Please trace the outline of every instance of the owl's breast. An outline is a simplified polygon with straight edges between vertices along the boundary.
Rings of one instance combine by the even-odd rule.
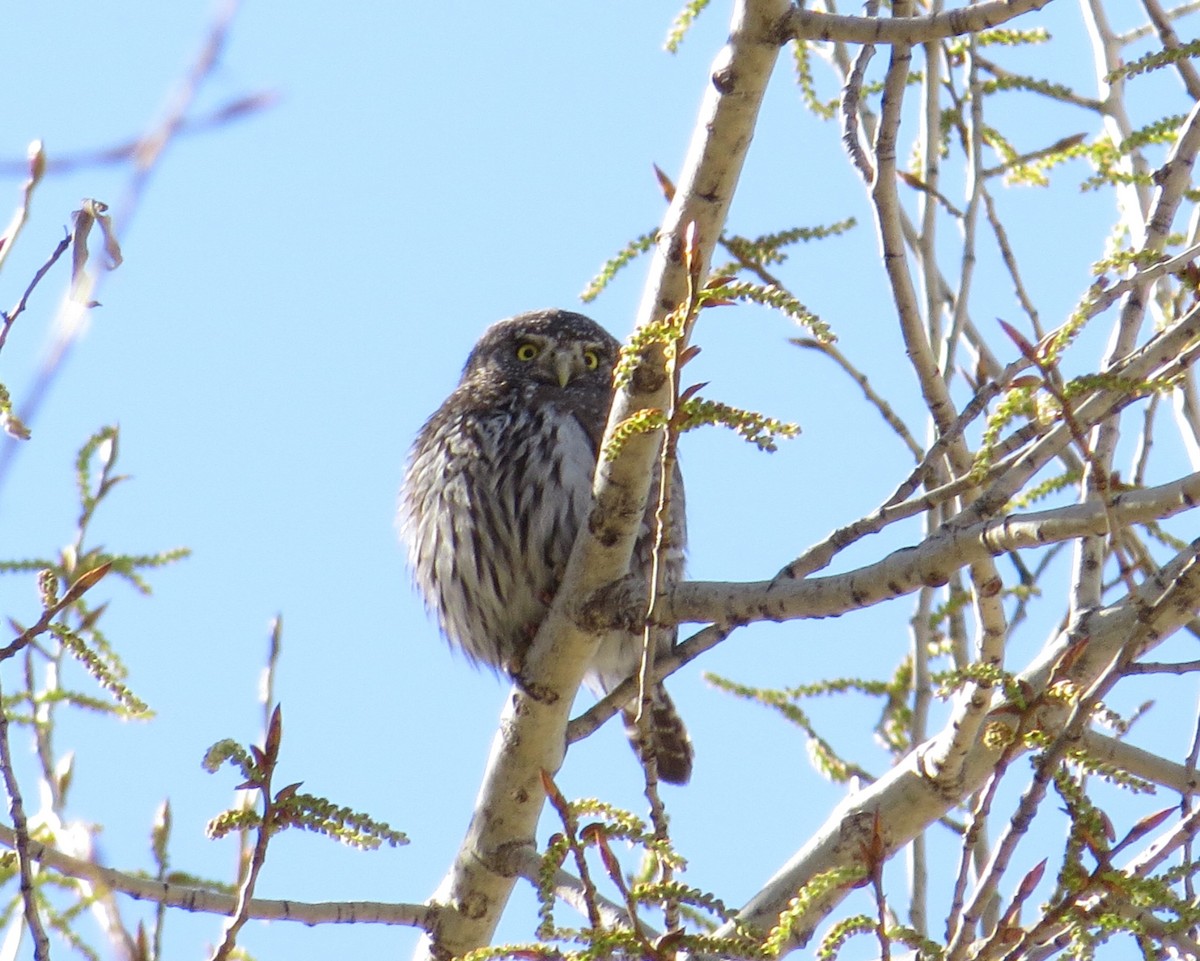
[[[595,462],[591,440],[574,416],[550,406],[466,415],[441,424],[435,436],[419,440],[405,488],[422,490],[423,496],[407,499],[403,525],[415,578],[450,640],[472,659],[502,670],[523,656],[557,588],[575,538],[588,507]]]

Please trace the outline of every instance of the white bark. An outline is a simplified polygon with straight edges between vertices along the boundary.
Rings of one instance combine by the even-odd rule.
[[[983,30],[1000,25],[1031,11],[1040,10],[1052,0],[993,0],[939,13],[918,17],[888,18],[845,16],[819,12],[798,7],[792,11],[787,26],[799,40],[834,40],[853,43],[902,43],[915,44]]]
[[[599,589],[624,576],[642,519],[659,442],[657,435],[639,435],[628,442],[617,459],[603,460],[598,468],[589,523],[578,539],[560,590],[525,662],[522,682],[515,686],[502,716],[470,826],[457,857],[431,902],[440,906],[435,927],[418,947],[415,958],[449,958],[488,943],[515,883],[521,858],[533,843],[544,800],[541,772],[556,772],[563,758],[567,713],[599,635],[587,626],[586,600]],[[684,240],[689,224],[695,224],[701,261],[706,267],[724,221],[751,139],[758,110],[782,41],[781,22],[787,10],[786,0],[745,0],[736,4],[728,43],[716,59],[675,198],[666,215],[638,320],[640,326],[661,318],[685,299],[687,279],[683,262]],[[618,392],[607,433],[640,408],[668,409],[671,386],[660,356],[644,358],[628,389]]]
[[[863,851],[877,832],[885,844],[885,856],[891,856],[964,797],[985,784],[999,753],[977,741],[960,767],[961,779],[949,784],[936,777],[947,745],[956,737],[952,723],[939,734],[909,753],[905,761],[859,793],[848,796],[829,816],[822,827],[743,908],[738,918],[758,931],[768,931],[800,887],[823,871],[860,864]],[[1145,652],[1163,641],[1192,617],[1200,596],[1200,540],[1136,594],[1085,618],[1058,637],[1020,675],[1036,698],[1054,681],[1068,679],[1082,689],[1090,686],[1131,642]],[[806,940],[815,926],[849,891],[841,888],[816,901],[796,929],[798,943]],[[1059,730],[1068,708],[1060,702],[1046,701],[1036,706],[1040,725],[1047,731]],[[1014,725],[1016,716],[999,696],[992,703],[992,718]],[[1086,639],[1086,652],[1065,666],[1064,653],[1079,639]]]
[[[1200,472],[1155,488],[1118,495],[1107,512],[1103,505],[1089,502],[1053,510],[989,519],[964,528],[950,527],[935,534],[917,546],[896,551],[880,561],[846,573],[793,581],[778,580],[743,583],[690,582],[680,586],[664,603],[663,615],[666,619],[697,622],[720,621],[744,623],[834,616],[910,593],[922,586],[945,585],[953,570],[1005,551],[1036,547],[1106,531],[1111,516],[1127,524],[1169,517],[1200,505]]]

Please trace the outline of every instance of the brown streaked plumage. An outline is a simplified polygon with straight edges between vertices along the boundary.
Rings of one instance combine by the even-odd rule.
[[[584,315],[560,310],[542,310],[519,315],[491,325],[472,350],[457,387],[423,426],[412,448],[401,494],[399,524],[416,584],[451,644],[472,660],[512,675],[516,672],[558,586],[577,533],[588,509],[597,455],[613,394],[612,373],[620,344],[602,328]],[[650,731],[661,779],[686,784],[692,768],[692,743],[662,684],[653,691]],[[616,630],[602,640],[585,680],[602,695],[638,669],[642,636]],[[668,585],[681,579],[686,535],[682,482],[674,478],[664,570]],[[653,508],[649,508],[633,559],[634,570],[649,574]],[[676,632],[671,628],[655,639],[661,650],[669,649]],[[625,711],[627,728],[633,723],[631,710]]]

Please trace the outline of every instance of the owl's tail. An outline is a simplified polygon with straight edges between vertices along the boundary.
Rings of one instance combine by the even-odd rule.
[[[681,785],[688,783],[692,772],[694,753],[692,743],[685,726],[664,686],[660,683],[653,689],[646,734],[656,762],[658,778],[669,783]],[[637,721],[637,709],[635,704],[622,711],[628,738],[644,765],[647,761],[647,748]]]

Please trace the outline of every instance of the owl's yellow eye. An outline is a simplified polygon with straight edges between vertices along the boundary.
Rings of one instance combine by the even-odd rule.
[[[585,350],[582,355],[585,366],[590,370],[598,369],[600,361],[598,353],[593,350]]]
[[[525,342],[518,346],[515,354],[518,360],[525,362],[531,361],[538,356],[540,351],[537,345],[530,342]]]

